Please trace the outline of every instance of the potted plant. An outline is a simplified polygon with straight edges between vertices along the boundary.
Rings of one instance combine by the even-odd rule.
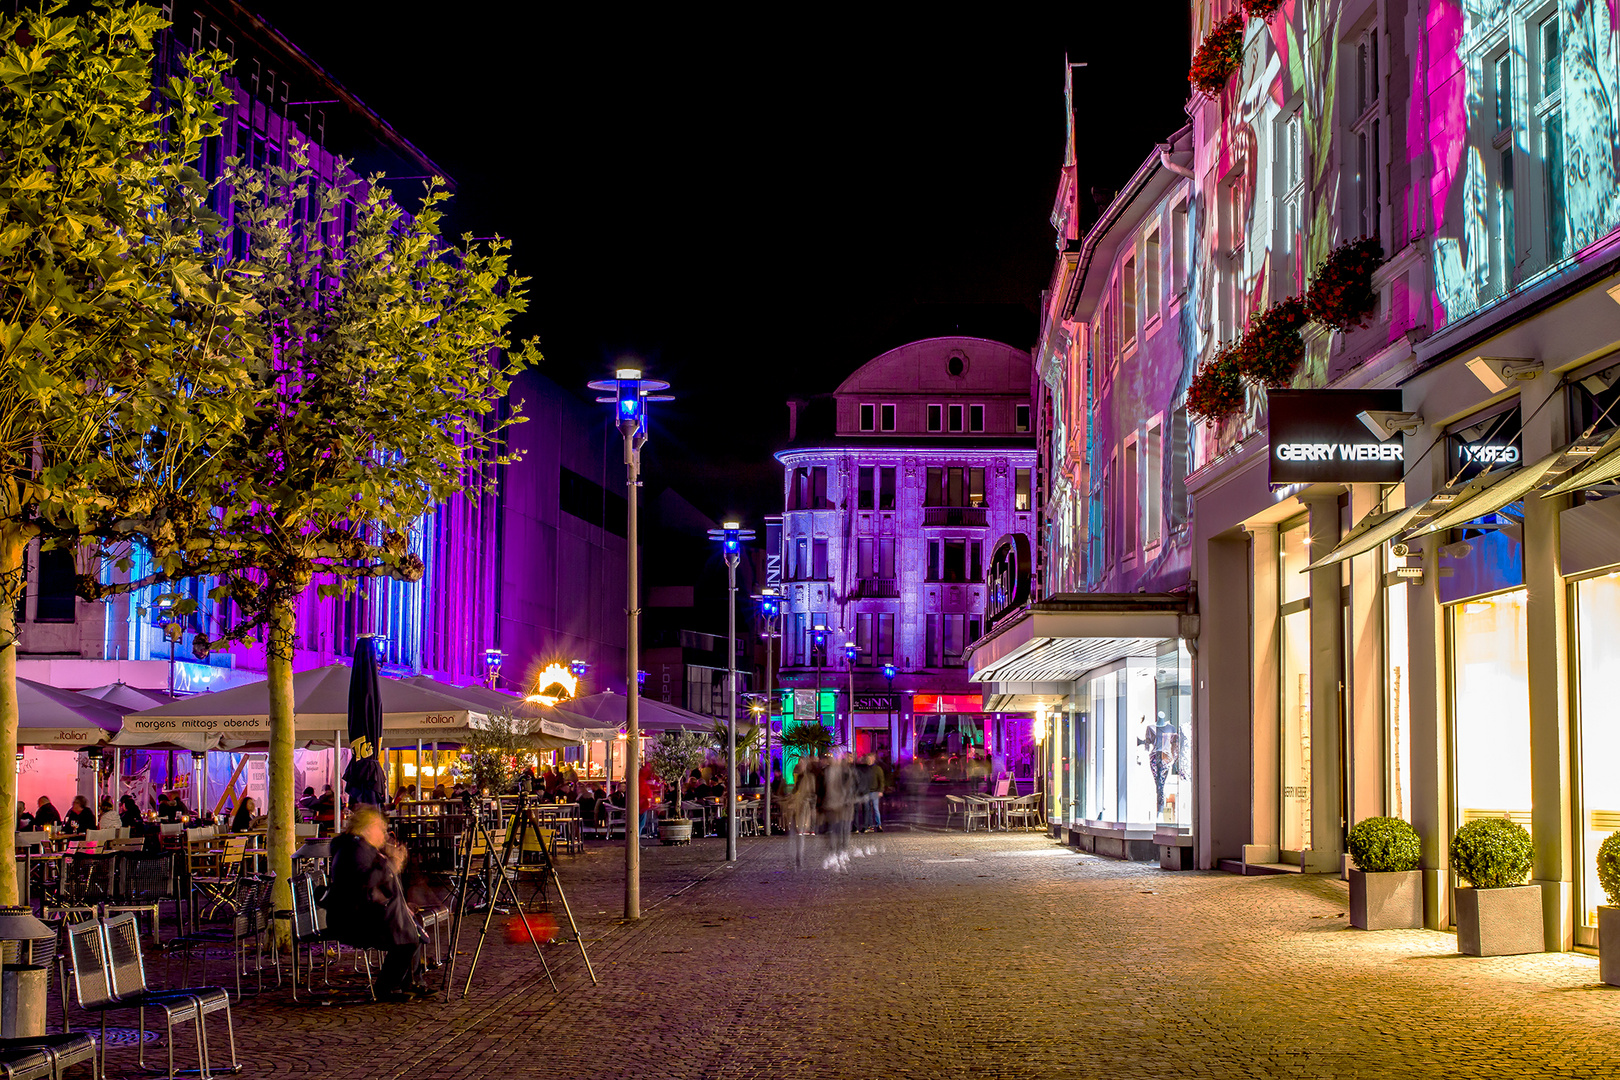
[[[1598,924],[1600,979],[1608,985],[1620,985],[1620,832],[1615,832],[1604,840],[1597,853],[1596,860],[1599,882],[1610,904],[1598,906]]]
[[[1480,818],[1463,825],[1452,838],[1449,851],[1451,869],[1470,887],[1455,889],[1459,950],[1466,955],[1487,956],[1520,954],[1545,950],[1541,886],[1525,884],[1532,865],[1533,851],[1530,835],[1524,827],[1505,818]]]
[[[1244,408],[1245,391],[1242,377],[1235,360],[1239,343],[1221,347],[1192,379],[1187,391],[1185,403],[1190,415],[1214,422],[1236,414]]]
[[[1268,388],[1283,388],[1291,384],[1305,354],[1305,341],[1300,331],[1307,322],[1305,301],[1298,297],[1291,297],[1278,302],[1254,317],[1240,341],[1233,350],[1236,367],[1241,375],[1259,385]]]
[[[1249,17],[1264,21],[1270,20],[1281,7],[1282,0],[1241,0],[1241,5],[1244,11]]]
[[[1307,291],[1305,303],[1311,320],[1343,332],[1361,327],[1376,308],[1377,298],[1372,285],[1372,275],[1383,260],[1383,250],[1378,240],[1364,237],[1340,245],[1331,251],[1313,272]]]
[[[666,845],[690,843],[692,822],[680,813],[680,791],[682,783],[691,770],[700,766],[706,758],[708,747],[706,738],[700,732],[668,731],[650,748],[649,757],[654,773],[663,784],[674,793],[674,814],[660,822],[660,840]]]
[[[1418,868],[1421,857],[1420,839],[1413,827],[1402,819],[1390,817],[1371,817],[1357,823],[1348,833],[1348,847],[1356,867],[1349,872],[1350,920],[1352,925],[1363,930],[1418,929],[1423,927],[1422,873]]]
[[[1235,11],[1214,25],[1195,51],[1189,74],[1189,81],[1198,92],[1209,98],[1218,96],[1232,75],[1241,68],[1243,55],[1244,19],[1241,13]]]

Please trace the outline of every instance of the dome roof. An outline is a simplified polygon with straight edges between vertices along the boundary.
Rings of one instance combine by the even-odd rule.
[[[989,339],[963,336],[928,338],[899,346],[865,363],[838,387],[837,395],[860,394],[1010,394],[1028,397],[1031,388],[1032,362],[1029,352]]]

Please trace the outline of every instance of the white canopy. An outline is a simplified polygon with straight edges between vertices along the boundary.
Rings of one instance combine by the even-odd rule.
[[[567,723],[604,729],[610,726],[615,734],[627,724],[628,699],[623,695],[609,691],[564,701],[553,710],[558,718]],[[643,731],[659,731],[677,729],[701,730],[711,728],[715,719],[642,696],[638,704],[638,727]]]
[[[225,690],[196,695],[126,716],[120,745],[143,745],[133,739],[139,735],[157,736],[157,741],[173,742],[178,734],[205,734],[231,742],[259,743],[269,738],[268,683],[263,680]],[[472,728],[487,723],[486,710],[456,698],[397,679],[379,679],[385,743],[402,744],[420,739],[453,742]],[[345,665],[330,665],[294,674],[293,701],[297,741],[326,740],[338,731],[346,732],[350,668]]]
[[[125,714],[166,704],[177,699],[164,692],[135,687],[121,681],[79,691],[82,695],[102,701]]]
[[[508,712],[515,718],[529,725],[529,737],[537,742],[537,749],[556,749],[595,740],[610,740],[617,737],[619,729],[615,726],[604,726],[583,717],[568,714],[552,707],[479,685],[452,686],[425,676],[413,676],[400,681],[416,686],[461,699],[489,714]]]
[[[18,744],[57,748],[82,748],[102,745],[118,732],[122,716],[120,711],[103,702],[72,691],[61,689],[27,679],[17,678],[19,713]]]

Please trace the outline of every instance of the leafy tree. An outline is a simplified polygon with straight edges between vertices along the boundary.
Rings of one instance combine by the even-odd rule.
[[[455,247],[439,233],[447,193],[435,178],[412,214],[400,207],[377,175],[364,182],[323,183],[308,166],[307,148],[293,145],[287,166],[260,171],[230,161],[224,179],[248,238],[248,254],[229,271],[254,304],[259,334],[249,366],[255,404],[236,435],[195,462],[200,506],[211,511],[184,530],[148,535],[158,570],[125,588],[205,576],[214,580],[209,595],[231,619],[222,632],[193,642],[199,657],[230,642],[265,644],[270,707],[268,860],[280,891],[286,890],[294,847],[292,667],[297,599],[314,583],[323,597],[346,596],[360,580],[381,575],[415,582],[425,570],[408,537],[428,513],[457,495],[477,496],[506,457],[503,431],[519,416],[498,411],[517,368],[539,358],[531,343],[509,352],[509,324],[525,307],[524,280],[509,273],[506,242]],[[356,202],[352,228],[344,224],[344,198]],[[173,609],[183,615],[197,603],[178,597]]]
[[[780,740],[783,747],[801,756],[810,757],[820,757],[828,755],[835,744],[834,732],[824,724],[815,720],[786,723]]]
[[[681,785],[690,771],[702,765],[709,751],[709,740],[703,732],[671,730],[664,733],[649,749],[648,758],[654,773],[664,785],[675,793],[676,811],[678,815]]]
[[[456,767],[456,778],[480,791],[498,794],[504,791],[513,778],[513,759],[532,748],[532,724],[525,719],[514,716],[510,709],[489,714],[487,727],[470,730],[463,742],[459,761]]]
[[[744,770],[752,774],[764,741],[764,729],[762,725],[738,723],[736,747],[738,762],[739,783],[743,782]],[[716,720],[707,733],[709,746],[718,759],[724,775],[727,771],[727,758],[728,728],[724,720]]]
[[[208,186],[193,167],[204,139],[219,132],[219,108],[227,99],[219,53],[188,56],[182,72],[160,88],[153,85],[153,36],[165,25],[155,8],[98,3],[75,15],[61,15],[65,4],[52,1],[36,12],[0,17],[0,754],[12,754],[18,728],[16,611],[25,588],[25,552],[31,542],[70,548],[77,537],[132,517],[156,519],[183,505],[191,476],[180,464],[231,438],[241,421],[243,315],[250,307],[211,261],[207,245],[219,222],[207,209]],[[0,770],[0,837],[15,828],[16,787],[13,769]],[[0,850],[0,905],[17,903],[16,866],[9,846]]]

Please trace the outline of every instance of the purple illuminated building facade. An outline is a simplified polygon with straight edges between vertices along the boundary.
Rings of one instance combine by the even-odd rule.
[[[455,187],[441,168],[271,26],[232,0],[179,0],[162,6],[173,25],[156,42],[160,73],[178,70],[179,59],[188,49],[219,49],[234,57],[233,71],[225,79],[237,98],[224,117],[223,134],[206,145],[200,166],[206,177],[217,178],[231,156],[261,169],[283,164],[293,142],[310,145],[310,167],[325,181],[346,181],[381,170],[396,179],[406,206],[426,175],[439,176]],[[502,556],[525,541],[501,543],[513,529],[493,494],[479,499],[456,498],[419,523],[410,540],[427,567],[424,580],[413,584],[381,580],[365,583],[347,600],[321,599],[313,583],[298,605],[296,666],[300,669],[349,659],[363,634],[379,635],[387,669],[428,674],[462,683],[485,681],[485,650],[497,645]],[[163,690],[172,677],[168,640],[155,622],[151,589],[95,605],[74,598],[72,553],[37,550],[29,551],[27,597],[19,624],[19,675],[77,689],[121,680],[135,686]],[[203,663],[192,659],[191,640],[197,631],[217,632],[220,613],[206,595],[213,583],[205,579],[179,586],[199,599],[198,611],[184,618],[172,668],[176,690],[197,693],[263,677],[263,648],[222,651]],[[220,187],[214,197],[215,209],[228,217],[234,212],[228,192]],[[141,577],[147,570],[138,551],[130,573]],[[352,202],[337,211],[352,222]]]
[[[1005,755],[1007,718],[985,711],[965,668],[968,646],[983,633],[996,553],[1004,547],[1029,550],[1034,530],[1035,445],[1031,430],[1031,364],[1028,352],[970,336],[913,341],[865,363],[829,397],[790,403],[790,447],[776,455],[784,469],[784,510],[781,527],[781,589],[784,594],[781,687],[796,691],[799,719],[819,715],[854,752],[891,758],[990,756],[998,769],[1018,766]],[[826,627],[824,650],[816,649],[816,626]],[[883,673],[885,664],[894,664],[893,686]]]

